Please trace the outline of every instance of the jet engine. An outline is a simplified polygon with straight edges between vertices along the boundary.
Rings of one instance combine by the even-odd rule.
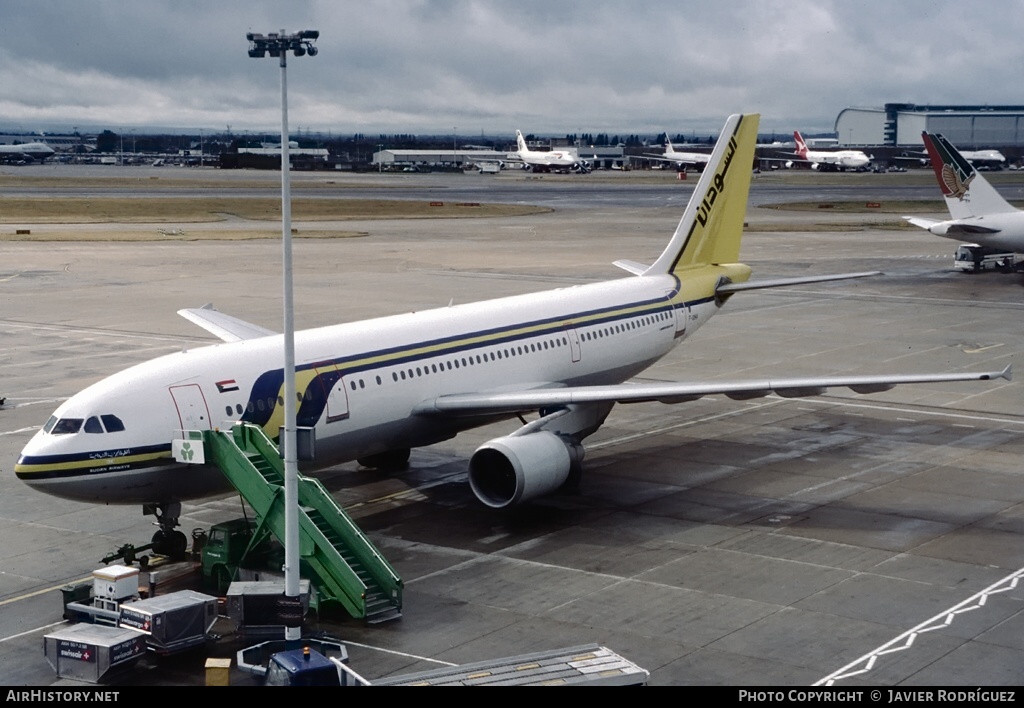
[[[514,435],[493,439],[476,450],[469,462],[469,480],[473,492],[480,501],[489,507],[497,509],[507,508],[553,492],[566,482],[574,471],[578,471],[584,455],[583,446],[549,431],[540,431],[522,435]]]

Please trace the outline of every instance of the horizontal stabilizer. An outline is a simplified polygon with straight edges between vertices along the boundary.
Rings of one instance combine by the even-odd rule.
[[[226,342],[232,342],[250,339],[254,339],[277,334],[273,331],[220,312],[214,309],[211,302],[200,308],[183,309],[178,311],[179,315],[208,331]]]
[[[945,235],[950,235],[963,234],[967,235],[976,234],[993,234],[1000,233],[1002,229],[993,228],[980,225],[976,223],[960,222],[948,222],[949,226],[945,231]]]
[[[708,395],[722,395],[739,400],[758,398],[774,393],[785,398],[820,395],[828,388],[846,387],[859,394],[880,392],[904,384],[1010,379],[1012,369],[1008,366],[1000,371],[982,372],[822,377],[703,383],[695,384],[681,383],[631,384],[534,389],[508,392],[446,395],[423,402],[414,411],[417,415],[464,416],[521,412],[579,404],[607,402],[628,403],[660,401],[666,403],[689,402]]]
[[[1001,233],[1002,229],[986,226],[978,223],[978,219],[983,218],[958,220],[939,221],[923,218],[904,216],[905,220],[914,225],[927,230],[936,235],[947,236],[989,234]]]
[[[943,221],[918,217],[904,216],[903,219],[914,225],[926,230],[930,230],[935,225],[942,223]]]
[[[748,290],[771,288],[830,281],[851,279],[882,275],[880,271],[850,273],[767,280],[739,283],[723,283],[716,288],[716,294],[725,294]]]
[[[649,267],[649,265],[642,264],[635,261],[622,259],[624,260],[617,260],[612,264],[635,275],[642,275]]]

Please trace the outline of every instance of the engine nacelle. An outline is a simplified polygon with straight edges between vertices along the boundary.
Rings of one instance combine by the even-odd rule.
[[[583,448],[548,431],[539,431],[520,436],[506,436],[489,441],[476,450],[469,462],[469,480],[473,493],[483,504],[496,509],[506,508],[553,492],[566,482],[574,468],[579,466],[583,457]]]

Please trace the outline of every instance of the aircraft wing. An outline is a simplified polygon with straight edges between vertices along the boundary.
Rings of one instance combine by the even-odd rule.
[[[226,342],[231,342],[258,338],[278,334],[273,331],[218,311],[214,309],[211,302],[200,308],[183,309],[178,311],[179,315],[198,325]]]
[[[603,386],[580,386],[486,393],[473,393],[445,395],[422,402],[413,412],[418,415],[433,416],[465,416],[521,412],[579,404],[598,403],[626,403],[649,402],[677,403],[693,401],[705,396],[720,394],[736,400],[760,398],[772,393],[785,398],[821,395],[826,389],[845,387],[862,394],[883,392],[901,384],[1010,379],[1012,369],[1008,365],[1003,371],[928,374],[821,377],[692,383],[623,384]]]

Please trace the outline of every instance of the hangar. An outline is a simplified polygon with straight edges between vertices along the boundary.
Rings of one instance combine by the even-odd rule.
[[[480,150],[435,150],[399,149],[383,149],[373,154],[372,164],[380,166],[415,165],[448,165],[464,167],[482,161],[498,162],[506,160],[508,156],[508,151]]]
[[[920,105],[909,103],[888,103],[882,108],[846,108],[839,113],[835,122],[835,131],[840,142],[845,145],[900,146],[922,146],[921,132],[941,133],[955,145],[965,149],[1024,146],[1024,106]]]

